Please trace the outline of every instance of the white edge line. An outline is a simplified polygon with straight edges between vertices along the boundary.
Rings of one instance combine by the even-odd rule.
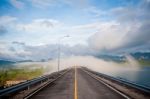
[[[99,78],[99,77],[90,73],[89,72],[82,69],[84,71],[89,75],[102,83],[114,91],[127,99],[132,99],[123,93],[114,88],[103,81],[97,78]]]
[[[59,76],[55,79],[49,82],[48,82],[44,85],[38,89],[36,90],[32,93],[24,97],[23,99],[27,99],[31,97],[32,96],[45,87],[49,84],[55,81],[62,76],[70,70],[67,70],[67,71],[63,73],[63,74]]]

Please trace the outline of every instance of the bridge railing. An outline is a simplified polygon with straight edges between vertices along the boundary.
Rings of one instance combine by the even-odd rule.
[[[0,97],[10,96],[17,93],[18,92],[25,90],[29,90],[30,88],[31,87],[35,85],[40,84],[44,82],[50,80],[48,79],[53,79],[55,75],[56,76],[59,75],[59,74],[55,72],[56,73],[53,73],[49,75],[42,76],[37,78],[35,78],[31,80],[26,81],[21,83],[7,88],[0,90]]]
[[[87,70],[97,75],[98,76],[103,77],[110,80],[115,81],[121,84],[123,84],[127,86],[132,87],[145,92],[149,94],[150,94],[150,88],[136,83],[126,80],[122,78],[118,78],[114,77],[101,73],[93,71],[90,70],[86,68],[86,70]]]
[[[15,85],[11,87],[5,88],[7,89],[0,90],[0,96],[7,96],[11,94],[13,94],[17,92],[22,90],[29,89],[31,85],[33,85],[45,80],[49,78],[45,76],[38,78],[24,82],[17,85]]]

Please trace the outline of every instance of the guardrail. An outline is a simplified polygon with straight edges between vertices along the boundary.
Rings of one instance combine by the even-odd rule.
[[[17,93],[18,92],[25,90],[29,90],[31,86],[38,84],[42,84],[40,83],[50,80],[48,79],[53,79],[53,77],[58,75],[59,76],[61,72],[62,72],[66,71],[64,70],[58,73],[54,73],[50,75],[44,76],[40,76],[42,77],[37,78],[24,82],[21,83],[7,88],[0,90],[0,98],[3,97],[7,97]]]
[[[67,70],[67,69],[62,71],[64,71],[62,74],[58,76],[54,79],[50,81],[49,81],[45,84],[37,89],[33,91],[31,92],[33,93],[30,93],[24,97],[24,99],[28,99],[38,92],[44,88],[48,85],[52,83],[61,77],[67,72],[69,71],[69,69]]]
[[[93,73],[97,75],[98,76],[103,77],[107,79],[109,79],[113,81],[115,81],[121,84],[128,85],[126,86],[132,87],[147,93],[150,94],[150,88],[146,87],[147,86],[140,85],[136,83],[122,79],[123,78],[117,78],[104,74],[93,71],[92,71],[86,68],[86,70],[88,70],[88,71]]]
[[[48,77],[41,77],[36,79],[35,79],[28,81],[27,81],[23,83],[21,83],[17,85],[11,87],[5,88],[7,89],[0,90],[0,96],[6,96],[10,94],[12,94],[19,91],[29,88],[30,86],[34,84],[42,81],[46,79],[48,79]]]

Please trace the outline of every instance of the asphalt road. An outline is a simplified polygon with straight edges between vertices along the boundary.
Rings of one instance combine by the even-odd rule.
[[[124,97],[111,90],[111,89],[107,87],[95,79],[90,76],[85,72],[79,68],[75,69],[77,70],[73,69],[72,69],[68,72],[62,77],[60,78],[52,84],[43,89],[37,93],[33,96],[32,95],[31,99],[125,99]]]

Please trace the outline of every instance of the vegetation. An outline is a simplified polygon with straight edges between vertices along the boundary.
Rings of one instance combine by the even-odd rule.
[[[43,69],[41,68],[39,69],[12,69],[4,70],[0,70],[0,88],[4,87],[5,83],[7,82],[5,81],[12,80],[29,80],[37,77],[42,75],[43,73]]]
[[[140,60],[138,61],[141,66],[150,66],[150,60]]]

